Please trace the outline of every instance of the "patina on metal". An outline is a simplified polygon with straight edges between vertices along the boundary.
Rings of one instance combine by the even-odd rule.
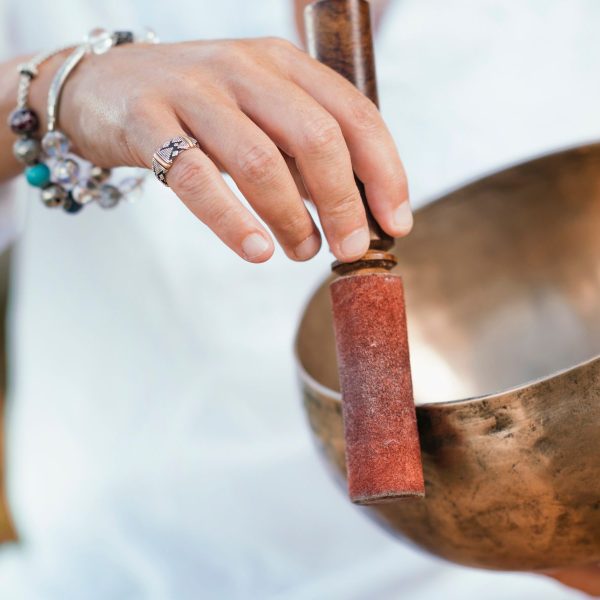
[[[417,211],[414,233],[399,242],[395,250],[406,283],[409,334],[418,419],[426,485],[426,499],[408,499],[363,509],[392,532],[441,557],[464,565],[507,570],[544,570],[600,562],[600,148],[599,144],[555,153],[507,169],[474,182]],[[298,330],[296,346],[301,384],[310,425],[327,461],[344,481],[344,442],[336,360],[327,282],[323,284],[308,303]]]

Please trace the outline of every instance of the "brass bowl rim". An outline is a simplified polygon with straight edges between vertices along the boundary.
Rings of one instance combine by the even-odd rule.
[[[537,161],[555,157],[574,152],[582,152],[600,148],[600,141],[596,139],[560,147],[551,151],[535,154],[524,160],[507,163],[502,167],[485,172],[481,175],[470,178],[463,184],[450,187],[443,193],[430,200],[425,199],[424,203],[414,212],[417,213],[443,201],[458,190],[463,189],[512,169],[529,165]],[[457,407],[486,400],[496,399],[528,388],[533,389],[562,377],[571,372],[583,368],[600,361],[600,354],[596,354],[587,359],[544,376],[500,390],[475,396],[437,402],[427,402],[417,404],[417,408],[440,409],[447,407]],[[308,383],[313,390],[324,397],[340,403],[342,398],[341,392],[336,391],[319,382],[307,372],[302,363],[299,350],[299,339],[302,318],[296,330],[294,341],[294,355],[296,362],[296,367],[301,381]],[[304,316],[311,300],[318,291],[332,277],[331,275],[323,282],[319,283],[315,290],[310,294],[301,314]]]
[[[533,389],[559,378],[573,371],[578,370],[600,360],[600,354],[577,364],[554,372],[546,376],[525,382],[502,390],[465,398],[435,402],[426,402],[416,404],[417,408],[425,408],[429,409],[442,408],[451,406],[455,407],[485,400],[497,399],[520,391],[526,388]],[[324,397],[332,400],[341,404],[342,397],[341,392],[336,391],[320,383],[306,371],[301,362],[299,355],[297,335],[294,347],[294,353],[297,363],[297,368],[300,379],[307,382],[317,393]]]

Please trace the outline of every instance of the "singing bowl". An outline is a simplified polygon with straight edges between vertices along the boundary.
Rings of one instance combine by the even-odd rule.
[[[395,534],[440,557],[464,565],[503,570],[541,570],[600,562],[600,143],[543,156],[479,179],[416,211],[414,232],[398,242],[395,250],[405,286],[412,368],[427,497],[361,508]],[[343,424],[327,279],[309,300],[297,331],[296,348],[299,376],[309,423],[324,456],[342,483],[345,470]]]

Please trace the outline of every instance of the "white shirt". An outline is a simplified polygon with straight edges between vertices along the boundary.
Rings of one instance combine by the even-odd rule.
[[[0,598],[51,599],[341,599],[545,599],[578,598],[578,594],[542,577],[469,570],[441,562],[392,538],[360,513],[330,479],[310,439],[295,379],[291,343],[303,303],[327,272],[330,257],[325,250],[313,261],[296,265],[279,252],[267,265],[248,265],[231,253],[165,189],[149,180],[143,200],[105,212],[93,207],[74,217],[46,209],[21,185],[15,202],[28,208],[15,256],[12,306],[10,410],[8,416],[8,469],[10,498],[23,544],[0,548]],[[531,0],[509,3],[496,0],[407,0],[393,2],[377,43],[381,108],[395,135],[407,168],[416,205],[470,177],[531,155],[597,137],[600,131],[597,28],[600,6],[593,0]],[[104,2],[0,0],[0,50],[7,56],[61,45],[97,26],[125,29],[155,28],[164,40],[275,35],[294,37],[291,6],[285,1],[204,0]]]

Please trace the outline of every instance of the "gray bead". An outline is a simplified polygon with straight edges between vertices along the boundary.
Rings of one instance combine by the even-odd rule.
[[[111,175],[111,170],[96,166],[93,166],[90,171],[90,179],[97,184],[103,183],[109,179]]]
[[[42,137],[42,147],[47,156],[51,158],[64,158],[67,154],[71,145],[65,134],[57,130],[48,132]]]
[[[41,153],[41,147],[39,141],[33,138],[23,137],[16,140],[13,146],[13,153],[16,159],[26,164],[32,164],[36,162]]]
[[[41,190],[41,198],[43,203],[48,207],[57,207],[62,205],[65,201],[67,197],[67,191],[61,186],[57,184],[50,184]]]
[[[76,183],[71,192],[73,198],[78,204],[84,205],[98,199],[100,195],[100,190],[92,180]]]
[[[101,207],[106,209],[111,208],[117,205],[122,196],[121,192],[115,186],[106,184],[100,187],[100,194],[98,198],[98,203]]]
[[[79,169],[79,165],[74,159],[65,159],[57,162],[52,171],[53,179],[58,183],[65,186],[71,186],[78,182]]]

